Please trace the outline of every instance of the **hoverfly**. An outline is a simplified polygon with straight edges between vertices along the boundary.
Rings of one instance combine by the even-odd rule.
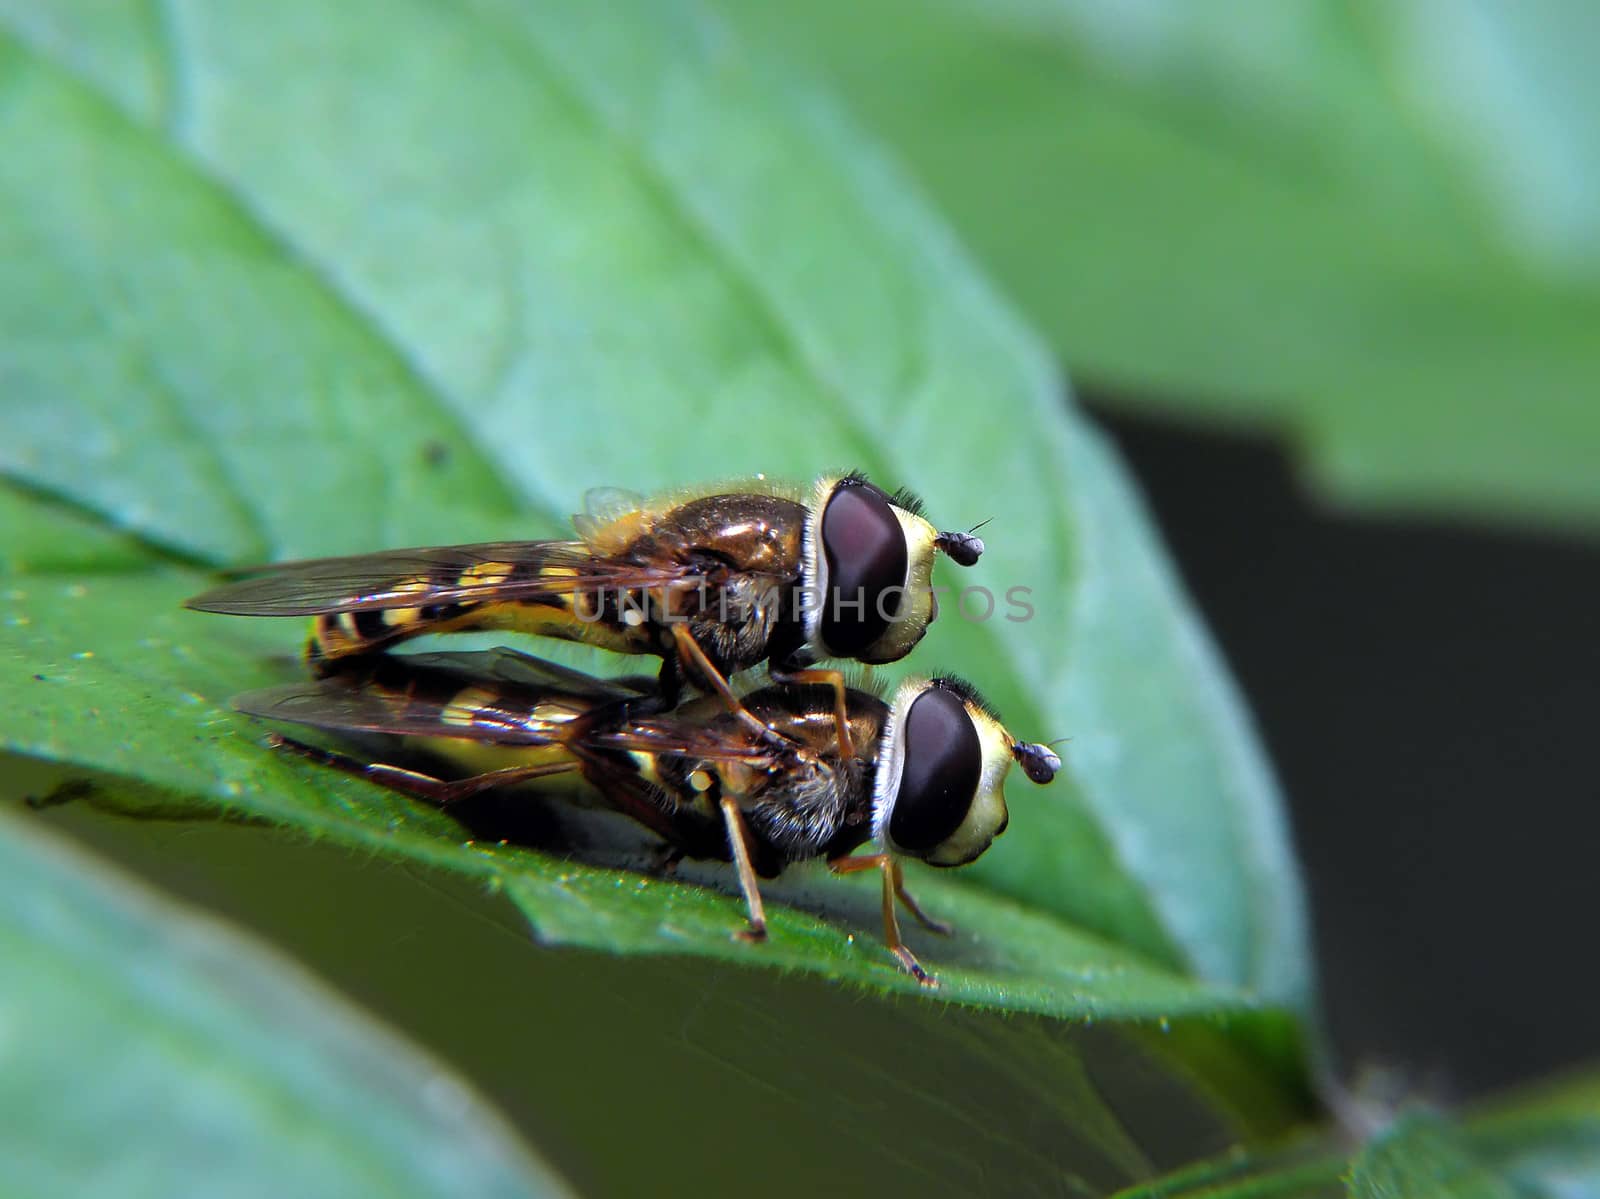
[[[418,654],[356,661],[319,678],[245,694],[233,706],[249,715],[344,734],[395,734],[447,768],[448,778],[381,762],[371,762],[277,737],[283,747],[444,806],[500,787],[564,776],[662,838],[675,856],[733,861],[748,910],[748,939],[763,940],[767,929],[757,876],[774,877],[792,862],[823,857],[836,872],[881,871],[886,945],[906,970],[924,984],[936,985],[900,938],[895,899],[928,928],[948,932],[924,913],[905,889],[900,862],[906,856],[947,868],[975,860],[1007,826],[1003,781],[1014,760],[1035,783],[1050,782],[1061,762],[1048,747],[1016,740],[968,684],[949,678],[907,681],[886,702],[868,691],[847,688],[845,702],[855,752],[843,754],[836,734],[833,690],[825,684],[772,684],[744,695],[743,704],[775,737],[761,737],[708,696],[667,712],[633,709],[651,694],[647,680],[601,680],[507,649],[490,651]],[[879,852],[848,856],[871,838]]]
[[[683,676],[714,692],[754,730],[759,722],[740,706],[725,677],[767,660],[776,681],[825,682],[834,688],[837,732],[847,756],[851,747],[842,674],[806,668],[831,657],[883,664],[908,655],[938,613],[930,579],[936,551],[963,565],[975,564],[985,547],[973,533],[939,532],[921,516],[921,503],[904,491],[890,496],[858,474],[820,478],[806,497],[761,480],[732,489],[678,493],[653,501],[622,492],[592,493],[588,513],[574,518],[578,540],[507,542],[411,549],[277,564],[250,578],[225,584],[187,601],[188,608],[235,615],[315,617],[307,654],[315,667],[384,649],[419,634],[463,630],[512,630],[573,640],[615,651],[661,655],[664,661],[658,689],[665,705],[676,699]]]

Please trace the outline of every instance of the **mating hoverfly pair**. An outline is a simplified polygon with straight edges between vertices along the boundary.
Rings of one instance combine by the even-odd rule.
[[[951,678],[909,680],[887,700],[816,664],[833,658],[884,664],[907,656],[938,614],[930,573],[937,553],[971,566],[984,548],[973,533],[938,532],[906,493],[890,495],[856,474],[821,479],[807,495],[764,482],[645,499],[617,492],[602,493],[575,522],[579,539],[436,547],[278,564],[190,599],[189,608],[234,615],[311,616],[310,680],[239,696],[234,707],[253,716],[347,735],[394,734],[442,768],[437,775],[274,737],[286,749],[445,806],[495,789],[550,779],[578,780],[606,805],[662,837],[675,856],[733,861],[748,910],[747,938],[762,939],[766,928],[758,876],[773,877],[792,862],[823,857],[836,872],[880,871],[886,943],[907,971],[926,984],[933,981],[900,938],[895,902],[938,931],[905,889],[899,862],[909,856],[943,867],[977,858],[1007,826],[1003,780],[1014,760],[1035,783],[1049,782],[1061,764],[1050,748],[1015,739],[969,685]],[[414,636],[462,630],[512,630],[663,658],[657,680],[602,680],[510,650],[391,655],[384,651]],[[740,694],[728,677],[766,662],[771,682]],[[879,852],[850,856],[871,839]]]

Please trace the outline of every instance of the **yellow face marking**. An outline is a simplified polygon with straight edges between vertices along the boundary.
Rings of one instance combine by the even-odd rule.
[[[698,769],[691,773],[688,780],[692,788],[697,792],[703,793],[709,790],[713,781],[710,774],[705,769]]]
[[[457,693],[443,709],[441,713],[441,719],[444,723],[459,727],[470,726],[478,712],[497,698],[496,693],[488,688],[478,687],[468,687]]]

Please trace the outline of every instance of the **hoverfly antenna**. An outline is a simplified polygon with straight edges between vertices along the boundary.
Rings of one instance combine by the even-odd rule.
[[[969,567],[975,564],[986,548],[982,539],[969,532],[941,532],[936,535],[934,542],[935,548],[943,552],[959,565]]]
[[[1044,744],[1016,742],[1012,747],[1013,756],[1029,779],[1036,784],[1049,784],[1061,767],[1061,758],[1050,748]]]

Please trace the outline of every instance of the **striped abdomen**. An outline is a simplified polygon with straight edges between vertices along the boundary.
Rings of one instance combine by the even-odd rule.
[[[306,656],[313,664],[379,651],[418,635],[459,631],[510,631],[576,641],[619,652],[660,652],[655,633],[638,614],[609,610],[617,607],[615,599],[599,588],[567,592],[553,591],[513,601],[495,600],[425,603],[416,607],[380,608],[322,614],[314,617]],[[451,583],[491,586],[513,576],[510,564],[488,563],[473,568]],[[399,591],[414,590],[421,596],[437,589],[438,585],[422,578],[392,588]]]

